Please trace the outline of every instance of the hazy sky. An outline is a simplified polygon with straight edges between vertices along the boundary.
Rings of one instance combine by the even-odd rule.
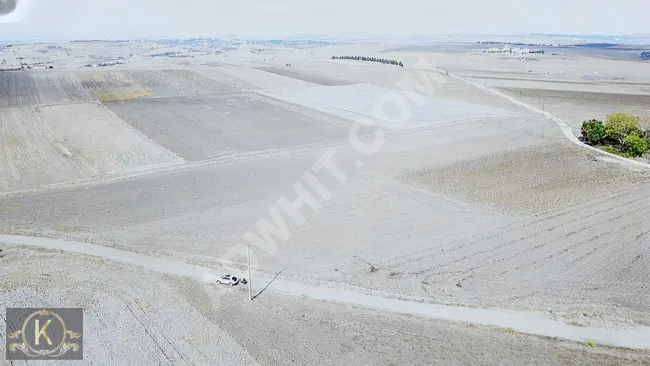
[[[650,33],[650,0],[465,0],[250,0],[19,0],[19,12],[0,22],[0,39],[53,38],[97,38],[221,36],[231,34],[271,36],[313,33],[356,36],[374,34],[396,34],[494,33],[501,34],[524,33],[618,34],[635,33]]]

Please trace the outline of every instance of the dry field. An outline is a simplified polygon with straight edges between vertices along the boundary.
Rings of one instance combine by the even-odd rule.
[[[132,92],[149,93],[154,96],[164,97],[232,93],[241,89],[230,83],[209,78],[191,70],[184,70],[148,70],[126,71],[108,71],[104,72],[94,71],[81,73],[83,89],[91,90],[94,96],[100,96],[105,93],[123,93]]]
[[[564,207],[610,195],[621,189],[641,183],[650,183],[650,173],[631,171],[623,167],[599,163],[590,153],[568,144],[557,143],[534,147],[527,147],[446,166],[441,168],[425,169],[406,173],[396,178],[411,184],[417,185],[435,193],[456,198],[465,202],[484,204],[511,215],[527,217],[564,208]]]
[[[266,294],[249,303],[242,289],[227,289],[176,276],[159,274],[90,257],[25,248],[0,246],[3,250],[0,295],[0,311],[9,306],[31,306],[35,303],[52,306],[84,306],[84,359],[92,361],[110,359],[117,364],[210,364],[214,365],[319,363],[328,365],[347,364],[363,365],[394,364],[460,363],[487,364],[506,362],[516,364],[602,364],[609,365],[650,362],[648,352],[621,350],[604,347],[590,348],[578,344],[508,332],[503,330],[424,319],[416,317],[361,309],[293,297]],[[38,268],[27,278],[22,269],[26,266]],[[4,346],[5,337],[4,326],[0,328],[0,346]],[[54,365],[66,365],[65,361],[48,361]]]
[[[490,77],[509,77],[542,80],[553,79],[565,82],[593,82],[604,83],[619,86],[627,84],[636,85],[650,85],[650,65],[643,62],[608,60],[578,55],[557,56],[549,55],[534,58],[540,61],[523,60],[518,57],[503,59],[503,55],[476,55],[465,53],[445,52],[433,51],[429,52],[414,53],[406,52],[387,53],[386,57],[402,59],[412,54],[411,59],[423,57],[442,67],[467,76]]]
[[[8,72],[0,73],[0,107],[59,104],[63,104],[79,102],[87,102],[109,98],[117,100],[124,99],[131,99],[135,96],[177,96],[234,93],[242,89],[227,81],[219,81],[190,70],[88,71],[54,71],[44,70],[25,72]]]
[[[24,72],[8,72],[0,73],[0,107],[15,106],[27,106],[37,104],[52,104],[91,101],[92,97],[81,86],[81,82],[75,73],[71,72],[63,72],[51,73],[43,71],[30,73]]]
[[[30,189],[45,185],[94,178],[110,174],[119,174],[148,166],[174,163],[180,160],[177,156],[143,137],[101,105],[88,103],[64,105],[22,107],[0,110],[0,148],[2,152],[0,156],[0,191]]]
[[[117,116],[156,142],[186,159],[196,161],[214,158],[222,155],[245,152],[284,148],[297,145],[304,145],[324,140],[345,139],[348,130],[340,126],[334,126],[265,101],[263,97],[253,94],[240,94],[238,95],[204,98],[164,98],[146,99],[121,103],[113,103],[108,106]]]
[[[12,73],[0,86],[0,147],[0,207],[0,233],[72,239],[213,268],[245,263],[243,234],[250,231],[266,240],[267,247],[251,246],[255,270],[282,279],[319,286],[325,284],[358,292],[379,290],[393,297],[408,296],[445,304],[543,310],[563,322],[604,329],[650,324],[649,218],[650,173],[623,165],[571,144],[552,121],[462,81],[435,74],[433,92],[416,105],[412,95],[400,94],[399,81],[420,79],[414,68],[331,61],[328,55],[352,52],[344,47],[336,50],[316,49],[312,57],[301,51],[286,59],[184,69]],[[66,254],[51,255],[10,245],[5,251],[2,305],[26,304],[43,299],[52,304],[84,305],[96,332],[106,326],[123,329],[107,348],[100,346],[107,335],[99,332],[86,348],[93,358],[110,357],[131,330],[143,341],[129,344],[139,363],[184,362],[203,363],[223,353],[223,363],[357,363],[361,364],[510,362],[528,363],[623,363],[641,359],[644,354],[604,348],[586,349],[578,345],[435,321],[435,328],[417,318],[358,309],[271,294],[247,303],[242,292],[219,289],[179,277],[154,275],[142,269]],[[526,103],[549,93],[548,111],[561,103],[568,112],[581,100],[585,112],[610,105],[643,108],[643,97],[598,85],[602,94],[569,86],[544,88],[519,80],[520,89],[507,89]],[[429,65],[457,63],[457,68],[502,78],[515,60],[480,61],[459,53],[418,55],[396,52],[378,56],[406,60],[430,57]],[[400,126],[376,118],[376,107],[386,95],[401,95],[408,106],[408,120]],[[376,154],[363,154],[347,141],[354,121],[364,124],[362,141],[370,145],[381,130],[384,140]],[[301,183],[313,199],[303,201],[298,214],[277,207],[278,199],[297,200]],[[545,68],[567,70],[565,80],[574,82],[582,77],[580,66],[564,60],[557,64],[544,60]],[[21,276],[27,260],[42,263],[48,275]],[[400,115],[397,106],[387,102],[383,111],[390,119]],[[216,335],[225,341],[208,349],[204,337]],[[313,168],[327,156],[338,168]],[[610,65],[594,61],[583,72]],[[63,260],[72,263],[65,271],[54,271]],[[144,328],[153,327],[166,337],[149,335]],[[47,184],[82,182],[42,190]],[[321,184],[308,184],[309,171]],[[398,340],[384,329],[396,329]],[[36,290],[51,290],[45,298]]]
[[[441,125],[461,120],[485,118],[505,118],[518,114],[506,108],[500,108],[481,105],[458,100],[451,100],[434,95],[421,97],[420,105],[416,105],[411,102],[407,94],[406,98],[392,89],[363,84],[333,87],[325,86],[269,92],[264,94],[284,101],[352,120],[365,124],[385,126],[387,128],[415,128],[419,127]],[[447,94],[446,83],[438,93]],[[400,105],[389,100],[396,96],[396,100],[401,100]],[[381,103],[384,97],[388,102]],[[376,115],[377,110],[382,112]]]
[[[226,65],[218,67],[218,69],[205,67],[197,68],[197,72],[217,80],[226,80],[232,82],[241,87],[250,90],[271,90],[317,86],[318,84],[308,82],[298,79],[286,77],[281,75],[272,73],[256,68],[240,66]]]
[[[648,268],[642,263],[649,248],[647,185],[638,185],[598,200],[594,200],[491,231],[442,244],[433,245],[430,250],[385,263],[386,269],[403,275],[418,274],[434,297],[452,295],[455,300],[511,306],[544,306],[548,304],[591,307],[609,306],[613,303],[638,314],[636,320],[648,325]]]
[[[573,127],[574,133],[579,134],[581,122],[592,118],[604,120],[608,114],[615,112],[626,112],[641,116],[650,116],[650,81],[646,76],[650,71],[648,63],[591,59],[587,58],[563,60],[547,57],[532,65],[528,62],[504,61],[511,65],[513,71],[497,72],[491,68],[499,62],[489,58],[479,57],[474,61],[486,63],[483,67],[472,68],[449,68],[470,77],[472,81],[502,91],[528,104],[549,112],[561,118]],[[533,71],[516,73],[516,69]]]
[[[561,118],[573,127],[574,133],[579,134],[581,125],[583,121],[591,119],[605,120],[608,114],[618,112],[625,112],[644,117],[650,116],[650,94],[634,94],[630,93],[622,94],[587,92],[562,90],[511,88],[503,88],[502,91],[531,105],[549,112]]]
[[[315,75],[297,71],[295,71],[290,67],[263,67],[265,68],[260,68],[260,70],[284,76],[295,79],[301,80],[307,82],[325,86],[337,86],[355,84],[349,81],[320,75]]]

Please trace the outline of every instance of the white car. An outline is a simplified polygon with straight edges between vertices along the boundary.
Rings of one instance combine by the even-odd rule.
[[[220,284],[232,286],[237,285],[240,281],[240,279],[234,276],[229,275],[231,274],[226,274],[217,279],[216,283]]]

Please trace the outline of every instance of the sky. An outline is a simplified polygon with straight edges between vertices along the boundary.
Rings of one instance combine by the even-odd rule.
[[[650,0],[480,0],[287,0],[18,0],[18,10],[13,14],[0,18],[0,40],[124,38],[179,38],[209,36],[275,37],[308,34],[325,34],[337,37],[354,37],[378,34],[402,36],[413,34],[427,35],[444,34],[516,34],[539,33],[584,34],[629,34],[650,33]]]

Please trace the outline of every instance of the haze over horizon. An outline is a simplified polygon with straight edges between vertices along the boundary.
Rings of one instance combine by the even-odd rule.
[[[567,4],[558,0],[530,0],[526,2],[507,0],[495,0],[489,3],[472,0],[457,0],[453,2],[429,2],[422,0],[405,0],[398,2],[373,2],[366,0],[347,1],[336,0],[305,3],[297,0],[277,0],[272,3],[249,0],[233,4],[222,0],[190,0],[180,3],[170,0],[116,0],[109,2],[93,2],[78,0],[20,0],[16,13],[0,19],[0,40],[119,38],[165,38],[216,37],[228,35],[278,37],[310,33],[357,37],[375,34],[405,35],[468,34],[518,34],[539,33],[595,35],[600,34],[615,35],[649,33],[648,18],[650,2],[645,0],[624,0],[615,5],[605,0],[575,0]]]

